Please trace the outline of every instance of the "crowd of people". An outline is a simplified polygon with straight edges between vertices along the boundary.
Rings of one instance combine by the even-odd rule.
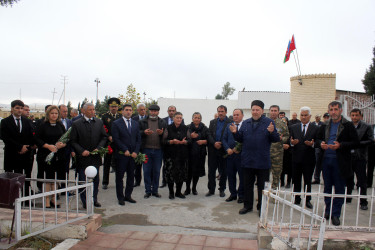
[[[102,189],[108,189],[110,172],[115,172],[116,195],[120,206],[124,206],[125,202],[136,203],[132,196],[133,189],[141,184],[143,174],[145,191],[144,198],[156,197],[160,199],[159,188],[169,187],[169,199],[185,199],[189,194],[198,195],[197,186],[200,178],[206,175],[206,157],[208,161],[208,180],[206,198],[215,195],[217,180],[219,196],[224,198],[227,184],[230,194],[224,201],[243,203],[243,207],[238,213],[245,214],[253,210],[254,196],[254,186],[257,185],[258,197],[256,207],[260,214],[262,190],[271,177],[272,188],[293,186],[293,191],[298,192],[304,191],[311,192],[311,185],[320,184],[322,172],[324,183],[324,192],[329,194],[333,192],[343,195],[346,186],[350,195],[355,186],[354,173],[362,196],[366,195],[367,187],[372,187],[374,161],[368,151],[373,149],[374,139],[373,130],[371,126],[362,121],[361,109],[352,109],[350,122],[342,116],[342,103],[335,101],[329,103],[327,112],[321,122],[318,114],[312,122],[310,107],[301,107],[299,114],[293,113],[290,121],[277,105],[270,105],[268,118],[264,113],[264,103],[260,100],[251,101],[251,118],[244,120],[243,109],[236,109],[228,116],[227,106],[219,105],[208,127],[202,123],[202,115],[198,112],[193,113],[191,122],[186,125],[183,115],[173,105],[168,107],[168,117],[159,118],[160,107],[155,104],[149,105],[148,112],[144,103],[137,104],[137,110],[133,110],[131,103],[120,106],[120,99],[112,98],[108,100],[109,111],[97,119],[94,104],[85,103],[79,116],[77,110],[72,110],[71,115],[72,119],[68,119],[68,108],[64,105],[47,105],[44,119],[34,121],[29,119],[29,108],[20,100],[16,100],[11,103],[11,115],[1,121],[1,137],[4,142],[4,170],[11,172],[24,173],[30,179],[36,152],[38,179],[64,179],[68,176],[70,166],[75,167],[77,178],[81,181],[86,181],[85,168],[92,165],[98,169],[98,173],[94,179],[94,206],[101,207],[98,200],[99,184],[99,168],[103,165]],[[334,198],[331,206],[331,198],[325,198],[325,217],[332,220],[333,225],[340,225],[341,208],[344,202],[344,198]],[[312,210],[311,197],[307,196],[305,204],[301,204],[301,198],[297,195],[294,202]],[[59,207],[59,203],[52,198],[46,199],[46,207]],[[53,182],[46,183],[44,191],[56,190]],[[360,201],[360,209],[367,210],[367,200],[363,197]],[[81,191],[82,206],[86,209],[86,193]],[[148,157],[143,163],[135,160],[142,153]],[[62,141],[61,137],[69,132],[69,140]],[[101,150],[107,148],[103,164]],[[25,192],[28,196],[30,183],[26,182]],[[45,160],[54,151],[53,159]],[[124,177],[126,173],[126,183],[124,188]],[[181,190],[185,182],[185,191]]]

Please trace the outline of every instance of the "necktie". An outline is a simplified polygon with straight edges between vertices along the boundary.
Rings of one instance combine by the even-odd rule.
[[[302,129],[303,138],[305,136],[305,132],[306,124],[303,125],[303,131]]]
[[[128,124],[127,128],[129,133],[130,135],[131,133],[131,129],[130,120],[129,119],[127,120]]]
[[[235,124],[237,128],[237,132],[239,128],[239,124]]]
[[[20,118],[16,118],[17,124],[18,132],[21,133],[20,120]]]

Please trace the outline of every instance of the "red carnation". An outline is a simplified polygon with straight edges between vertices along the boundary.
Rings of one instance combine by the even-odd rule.
[[[113,150],[111,146],[109,144],[108,149],[108,153],[109,155],[113,153]]]
[[[109,132],[105,124],[104,127],[104,128],[107,134]]]

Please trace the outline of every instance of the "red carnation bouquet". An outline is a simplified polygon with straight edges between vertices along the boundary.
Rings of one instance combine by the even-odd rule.
[[[99,149],[95,151],[90,152],[91,155],[101,154],[100,155],[102,158],[105,154],[109,153],[107,154],[112,154],[113,152],[113,150],[110,145],[108,147],[104,147]]]

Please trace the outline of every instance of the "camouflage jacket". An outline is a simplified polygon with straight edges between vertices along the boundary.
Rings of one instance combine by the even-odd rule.
[[[277,118],[278,119],[274,120],[276,127],[277,132],[280,134],[281,138],[282,139],[278,142],[272,143],[271,146],[271,150],[270,148],[271,155],[279,154],[283,154],[283,144],[287,143],[289,136],[290,136],[288,128],[285,122],[284,123],[281,119]]]

